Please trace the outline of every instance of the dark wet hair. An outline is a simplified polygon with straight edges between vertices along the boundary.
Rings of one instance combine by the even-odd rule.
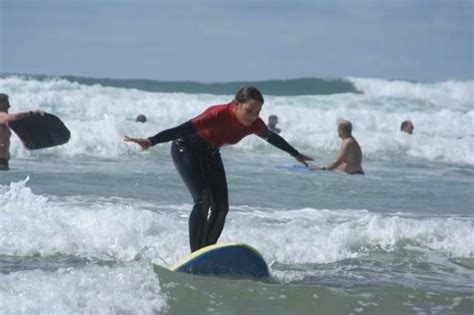
[[[7,102],[5,103],[9,104],[9,98],[7,94],[1,93],[0,94],[0,102]]]
[[[145,123],[147,120],[146,116],[142,114],[139,114],[136,118],[136,122],[138,122]]]
[[[412,123],[410,120],[406,120],[404,121],[403,121],[400,127],[400,130],[403,131],[404,131],[404,129],[413,124]]]
[[[261,103],[262,104],[264,103],[264,99],[261,93],[256,87],[252,86],[244,86],[236,93],[234,101],[235,100],[239,103],[244,103],[249,101],[250,100],[255,100]]]

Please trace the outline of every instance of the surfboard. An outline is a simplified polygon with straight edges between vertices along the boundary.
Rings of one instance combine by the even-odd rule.
[[[178,272],[200,275],[204,275],[225,276],[239,278],[266,278],[270,277],[268,266],[260,253],[252,247],[246,244],[238,242],[222,243],[208,246],[194,252],[177,263],[171,270]]]
[[[313,172],[310,168],[303,165],[293,165],[283,164],[279,164],[275,166],[276,168],[288,170],[292,171],[307,172]]]
[[[22,141],[26,149],[31,150],[41,149],[61,145],[68,142],[70,138],[70,131],[58,117],[52,114],[44,113],[44,115],[36,114],[32,116],[9,122],[9,126]]]

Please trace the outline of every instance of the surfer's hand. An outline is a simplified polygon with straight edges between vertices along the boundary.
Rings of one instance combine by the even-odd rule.
[[[314,159],[310,157],[303,154],[298,154],[295,158],[297,161],[308,167],[310,166],[305,162],[308,161],[314,161]]]
[[[147,150],[152,145],[151,141],[147,138],[134,138],[126,136],[124,138],[125,143],[126,142],[132,142],[137,144],[140,145],[141,149],[143,150]]]

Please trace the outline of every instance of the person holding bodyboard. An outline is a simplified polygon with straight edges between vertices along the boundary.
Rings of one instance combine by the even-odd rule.
[[[274,146],[288,153],[301,163],[307,165],[306,161],[313,159],[308,156],[301,154],[280,136],[270,130],[259,116],[264,101],[261,93],[256,87],[246,86],[240,89],[233,100],[226,104],[212,106],[208,108],[201,114],[176,127],[165,130],[149,138],[134,138],[125,136],[125,141],[137,143],[144,151],[155,144],[171,141],[171,155],[178,172],[192,195],[194,203],[189,220],[189,233],[191,252],[196,251],[201,248],[216,243],[223,229],[227,213],[229,208],[227,182],[224,168],[219,151],[220,146],[237,143],[246,136],[252,134],[256,134]]]
[[[27,149],[32,150],[50,147],[60,145],[66,143],[70,137],[70,132],[58,117],[38,110],[36,111],[21,112],[12,114],[8,113],[10,107],[9,98],[7,94],[0,93],[0,170],[8,170],[9,166],[10,154],[9,149],[10,145],[11,129],[16,133]]]

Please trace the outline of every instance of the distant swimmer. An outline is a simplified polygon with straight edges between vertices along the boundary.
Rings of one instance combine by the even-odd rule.
[[[403,132],[405,132],[411,135],[412,134],[414,130],[414,126],[412,122],[410,120],[407,120],[403,121],[400,127],[400,130]]]
[[[173,161],[177,170],[192,196],[194,203],[189,219],[189,238],[191,250],[193,252],[203,247],[216,243],[222,231],[229,208],[227,182],[224,168],[219,149],[224,145],[237,143],[243,138],[251,134],[256,134],[274,146],[288,153],[301,163],[307,166],[307,161],[313,159],[300,153],[276,133],[271,132],[259,115],[264,102],[262,94],[256,87],[244,86],[236,94],[234,100],[226,104],[210,106],[201,114],[176,127],[162,131],[150,138],[134,138],[125,136],[125,141],[137,143],[144,151],[155,144],[171,141],[171,153]]]
[[[147,120],[146,116],[143,114],[139,114],[136,118],[136,122],[145,123]]]
[[[335,161],[331,163],[324,167],[316,167],[312,170],[332,170],[338,168],[339,170],[349,174],[359,174],[363,175],[364,173],[362,169],[362,151],[357,141],[352,135],[352,125],[350,121],[346,120],[343,120],[338,123],[338,134],[342,141],[338,154]]]
[[[9,170],[10,151],[9,150],[10,146],[10,142],[11,132],[9,126],[9,122],[38,114],[42,114],[42,111],[36,111],[22,112],[13,114],[9,114],[8,111],[10,107],[9,98],[7,94],[0,93],[0,170]]]
[[[268,118],[268,122],[267,127],[272,131],[276,133],[280,133],[281,131],[282,130],[276,127],[276,126],[278,123],[278,116],[274,115],[270,115]]]

